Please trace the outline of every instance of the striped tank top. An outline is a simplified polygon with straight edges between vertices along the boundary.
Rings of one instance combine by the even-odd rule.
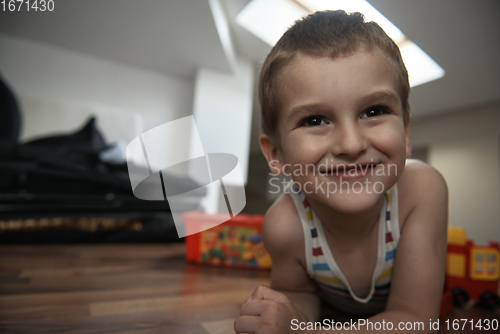
[[[400,235],[398,213],[398,202],[397,185],[395,185],[385,194],[379,220],[378,233],[378,257],[372,280],[371,288],[367,297],[361,298],[355,295],[332,255],[325,236],[322,223],[312,210],[307,200],[301,191],[291,183],[287,191],[293,199],[302,223],[305,240],[306,262],[308,274],[315,282],[319,289],[321,298],[338,310],[349,314],[366,315],[378,313],[384,311],[389,294],[393,263],[394,258]]]

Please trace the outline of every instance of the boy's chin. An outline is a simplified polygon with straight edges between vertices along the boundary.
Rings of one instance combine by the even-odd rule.
[[[355,214],[368,211],[378,204],[378,202],[385,192],[376,192],[369,189],[350,189],[350,191],[343,191],[321,196],[319,200],[336,211],[345,214]]]

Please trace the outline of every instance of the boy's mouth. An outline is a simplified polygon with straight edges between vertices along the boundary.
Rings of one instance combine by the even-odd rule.
[[[369,162],[371,163],[350,164],[344,165],[346,164],[337,164],[334,168],[333,164],[330,169],[319,170],[320,174],[325,175],[338,176],[344,178],[351,178],[362,177],[368,174],[372,173],[373,169],[381,163],[377,163]]]

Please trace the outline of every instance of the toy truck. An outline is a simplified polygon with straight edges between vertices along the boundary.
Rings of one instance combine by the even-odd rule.
[[[448,232],[448,248],[446,268],[445,291],[443,298],[442,307],[445,300],[451,296],[452,301],[454,306],[463,306],[470,300],[477,302],[479,305],[491,309],[495,309],[500,307],[500,299],[498,295],[500,258],[500,248],[498,242],[490,242],[488,246],[476,246],[473,241],[466,238],[466,234],[464,228],[449,227]]]

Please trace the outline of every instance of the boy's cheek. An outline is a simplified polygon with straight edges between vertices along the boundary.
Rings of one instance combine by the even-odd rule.
[[[405,133],[402,131],[397,131],[394,129],[388,129],[378,134],[374,134],[374,138],[372,141],[372,145],[380,151],[384,152],[388,155],[395,156],[401,156],[405,157],[407,152],[407,142]]]

